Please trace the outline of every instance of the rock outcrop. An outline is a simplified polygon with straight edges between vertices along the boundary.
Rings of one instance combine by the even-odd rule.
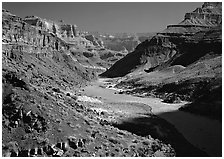
[[[69,49],[69,44],[68,44],[50,32],[48,32],[44,29],[42,30],[41,28],[37,27],[32,27],[27,23],[25,22],[20,18],[4,10],[3,11],[3,16],[2,18],[3,22],[2,28],[3,26],[2,34],[3,48],[3,52],[8,56],[10,57],[13,50],[21,51],[25,51],[29,53],[43,53],[47,54],[53,51],[61,51],[59,50],[65,51]]]
[[[12,14],[5,10],[3,10],[3,52],[9,56],[13,56],[11,52],[14,50],[21,51],[25,51],[31,53],[41,54],[45,56],[51,56],[52,51],[62,51],[66,53],[74,62],[78,63],[84,67],[92,70],[101,72],[110,66],[116,61],[123,57],[123,53],[119,54],[122,56],[116,56],[120,52],[109,50],[104,47],[103,42],[98,38],[94,37],[94,35],[89,35],[85,37],[81,32],[80,34],[76,25],[66,24],[63,21],[57,22],[45,19],[35,16],[28,16],[24,19]],[[106,58],[101,59],[101,55],[111,53],[113,54],[110,59]],[[86,57],[85,54],[92,54],[92,57]]]
[[[87,61],[92,59],[100,63],[98,56],[107,59],[102,51],[100,55],[93,51],[85,52],[88,49],[84,43],[79,43],[85,38],[78,36],[76,38],[74,33],[71,29],[72,25],[64,25],[60,27],[67,32],[64,38],[60,33],[55,23],[50,28],[55,25],[52,30],[48,30],[45,24],[41,23],[47,21],[29,21],[29,24],[19,17],[3,9],[2,14],[2,41],[3,45],[2,64],[2,137],[2,155],[5,157],[63,157],[74,156],[78,157],[103,156],[169,156],[175,156],[175,152],[171,145],[162,143],[161,141],[154,139],[149,135],[146,137],[139,136],[116,128],[110,123],[110,119],[114,118],[114,113],[110,114],[104,112],[100,112],[93,111],[92,106],[87,105],[83,102],[78,101],[79,87],[83,86],[92,79],[95,79],[95,71],[88,65],[83,65],[80,60]],[[73,43],[79,39],[77,44]],[[109,56],[113,56],[114,51]],[[108,50],[100,50],[106,52]]]
[[[149,96],[155,96],[164,99],[164,102],[173,103],[178,102],[181,100],[192,102],[192,103],[180,109],[215,118],[221,121],[221,111],[222,107],[221,102],[221,95],[220,90],[222,86],[221,82],[222,76],[222,64],[221,60],[222,56],[222,50],[221,3],[209,3],[204,3],[202,7],[197,9],[191,13],[187,13],[184,20],[180,24],[167,26],[169,27],[163,31],[159,33],[150,40],[147,40],[138,45],[134,51],[128,54],[123,58],[115,63],[110,69],[100,75],[104,77],[118,77],[127,75],[128,80],[122,82],[118,85],[120,86],[134,89],[130,92],[134,94],[140,95],[145,93]]]
[[[35,16],[28,16],[26,17],[25,17],[24,21],[29,24],[47,32],[49,32],[54,34],[58,37],[62,39],[68,43],[75,44],[81,46],[81,45],[88,46],[92,46],[93,44],[91,42],[84,38],[79,35],[79,31],[76,25],[74,24],[67,24],[62,21],[57,22],[45,19]]]
[[[160,32],[150,40],[146,40],[137,46],[134,51],[125,56],[124,58],[117,62],[108,70],[100,75],[108,77],[114,77],[123,76],[139,68],[142,70],[148,68],[149,72],[160,66],[166,64],[172,65],[173,61],[178,57],[184,57],[188,55],[186,50],[182,49],[185,44],[190,42],[195,43],[200,35],[192,36],[199,32],[209,32],[207,33],[213,32],[218,34],[222,31],[216,31],[221,29],[220,24],[221,26],[221,3],[205,3],[202,7],[197,9],[191,13],[187,13],[184,20],[180,24],[167,26],[169,27],[161,32]],[[191,58],[196,56],[197,58],[190,61],[192,62],[196,61],[198,58],[198,56],[203,56],[199,53]],[[210,38],[212,44],[216,38],[220,39],[220,35],[218,38],[217,35],[214,39]],[[187,49],[187,47],[184,48]]]
[[[166,27],[168,28],[163,31],[158,34],[160,34],[172,36],[173,35],[194,35],[196,32],[218,26],[220,26],[222,21],[222,6],[220,2],[206,2],[202,5],[203,6],[196,9],[192,12],[188,13],[186,13],[183,21],[176,25],[169,25]]]
[[[50,20],[39,18],[41,17],[33,16],[26,16],[24,19],[25,22],[33,26],[37,27],[46,31],[48,31],[58,35],[59,36],[64,36],[68,38],[78,37],[79,33],[76,25],[68,24],[63,23],[63,21],[57,22],[57,23]]]
[[[86,72],[86,69],[78,63],[74,63],[73,59],[69,56],[70,50],[75,46],[69,43],[68,43],[62,39],[52,32],[48,32],[45,28],[41,30],[41,27],[35,27],[29,24],[24,21],[20,17],[16,16],[5,10],[3,10],[2,15],[2,40],[3,62],[6,68],[10,69],[10,66],[15,67],[10,61],[13,61],[17,62],[34,58],[34,61],[42,60],[46,65],[45,71],[48,70],[50,76],[51,72],[54,77],[55,75],[53,72],[61,71],[67,67],[57,70],[57,68],[54,70],[55,63],[62,61],[60,65],[69,65],[70,67],[67,72],[66,78],[73,76],[77,77],[72,80],[73,82],[78,83],[83,83],[80,81],[86,82],[86,80],[90,80],[93,76],[92,73],[89,77]],[[50,62],[53,65],[51,69],[47,67]],[[46,62],[51,59],[53,61]],[[74,71],[75,67],[78,70]],[[30,64],[32,60],[29,62]],[[23,63],[20,64],[23,65]]]

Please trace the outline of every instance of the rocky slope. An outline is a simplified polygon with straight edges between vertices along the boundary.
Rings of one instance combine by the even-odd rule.
[[[35,16],[28,16],[24,18],[24,22],[25,22],[35,27],[55,35],[63,41],[69,45],[68,52],[69,55],[83,66],[90,69],[90,68],[98,72],[101,72],[105,70],[113,64],[111,63],[113,63],[118,60],[124,56],[122,52],[111,50],[104,48],[104,44],[102,40],[98,38],[91,34],[88,34],[81,32],[75,24],[67,24],[62,21],[63,20],[57,21],[53,21]],[[108,53],[112,56],[109,58],[105,58]],[[102,59],[101,56],[105,56]]]
[[[4,10],[3,11],[3,28],[2,32],[3,36],[2,40],[3,42],[2,48],[3,52],[3,61],[5,69],[10,69],[10,64],[13,70],[18,71],[22,70],[16,70],[16,63],[19,63],[19,65],[25,65],[21,67],[26,71],[30,72],[32,77],[33,74],[32,69],[37,65],[31,61],[41,61],[42,63],[46,63],[46,65],[42,65],[40,69],[42,71],[48,76],[55,76],[55,74],[50,75],[50,72],[55,71],[63,71],[64,68],[57,69],[60,67],[58,63],[62,62],[63,65],[70,68],[68,73],[64,72],[66,81],[66,76],[74,76],[78,79],[73,78],[75,83],[81,83],[82,79],[84,82],[93,78],[93,75],[86,72],[87,70],[78,63],[74,63],[68,55],[69,49],[73,46],[66,42],[62,39],[51,33],[32,26],[25,22],[20,18]],[[53,63],[52,67],[53,69],[48,68],[47,62]],[[44,70],[46,66],[47,70]],[[23,74],[27,74],[24,71]],[[38,73],[36,76],[38,77]],[[56,77],[59,78],[63,77]]]
[[[96,77],[94,69],[90,65],[86,66],[78,60],[88,57],[86,60],[93,56],[99,56],[99,54],[94,55],[80,50],[86,48],[85,44],[75,44],[72,36],[76,36],[69,26],[65,28],[68,36],[63,37],[59,31],[64,29],[58,29],[54,22],[55,28],[50,30],[37,18],[38,22],[28,21],[32,17],[25,20],[3,9],[2,14],[2,93],[2,151],[3,156],[12,157],[58,156],[83,156],[87,157],[94,156],[159,156],[175,156],[176,154],[172,146],[164,143],[157,139],[152,138],[149,133],[145,136],[136,135],[127,131],[116,128],[110,121],[115,117],[120,118],[120,114],[102,112],[93,109],[94,105],[90,104],[86,105],[83,101],[79,101],[80,97],[78,89]],[[107,54],[106,58],[103,52],[100,56],[107,59]],[[207,155],[200,151],[196,151],[200,154]],[[80,58],[75,57],[80,53]]]
[[[147,40],[138,45],[133,52],[129,53],[127,56],[116,63],[106,72],[102,74],[102,76],[113,77],[123,76],[133,71],[138,68],[153,68],[158,66],[169,60],[170,61],[177,56],[180,56],[184,54],[185,50],[180,50],[180,48],[184,42],[189,43],[189,38],[198,32],[202,31],[207,31],[211,30],[211,32],[217,32],[217,26],[221,31],[221,3],[205,3],[201,8],[197,8],[196,10],[190,13],[186,13],[185,18],[182,22],[176,25],[169,25],[164,31],[160,32],[150,40]],[[197,42],[198,36],[200,39],[200,35],[195,36]],[[126,66],[120,69],[122,64]],[[194,41],[192,37],[190,41]]]
[[[159,33],[150,40],[147,40],[138,45],[134,51],[128,54],[122,59],[118,61],[107,71],[100,75],[104,77],[117,77],[127,75],[128,80],[125,80],[118,86],[133,87],[132,93],[138,91],[142,93],[148,93],[148,95],[155,95],[164,98],[164,102],[175,102],[179,100],[186,100],[194,102],[181,110],[185,110],[214,117],[221,120],[221,96],[220,92],[221,86],[222,66],[221,61],[222,51],[221,42],[222,44],[221,11],[221,3],[211,3],[204,3],[203,6],[190,13],[186,13],[184,20],[180,23],[176,25],[170,25],[164,31]],[[212,96],[208,100],[203,101],[210,94],[217,94],[216,98]],[[214,103],[208,105],[208,101]]]

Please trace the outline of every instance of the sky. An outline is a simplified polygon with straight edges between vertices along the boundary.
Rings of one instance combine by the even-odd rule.
[[[122,32],[134,33],[149,32],[157,32],[161,31],[165,29],[167,25],[172,24],[176,24],[183,20],[184,16],[186,12],[190,12],[201,6],[204,3],[200,2],[106,2],[41,2],[2,2],[2,8],[9,10],[13,14],[14,14],[23,18],[28,15],[35,15],[44,18],[59,21],[57,20],[62,20],[66,23],[71,24],[75,24],[82,30],[91,31],[95,31],[111,33]]]

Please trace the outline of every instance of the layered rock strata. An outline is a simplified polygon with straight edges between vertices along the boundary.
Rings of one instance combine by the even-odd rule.
[[[180,23],[176,25],[171,25],[167,27],[164,31],[160,32],[150,40],[146,40],[138,45],[133,52],[131,52],[122,59],[118,61],[107,71],[102,74],[102,76],[110,77],[114,77],[123,76],[137,69],[147,69],[151,71],[160,66],[166,64],[169,60],[169,65],[172,65],[172,61],[178,57],[188,55],[189,48],[185,47],[186,50],[182,49],[185,43],[197,43],[200,34],[193,36],[197,33],[202,32],[201,35],[205,32],[209,33],[213,32],[214,35],[218,35],[221,31],[221,3],[205,3],[202,7],[197,9],[191,13],[186,13],[184,20]],[[216,36],[212,38],[207,38],[207,41],[211,41],[209,42],[212,43],[216,40],[221,38],[221,33],[220,36]],[[198,53],[197,57],[203,55],[200,53]],[[191,62],[195,61],[199,58],[195,58],[197,59],[191,60]],[[200,40],[205,41],[205,38]]]

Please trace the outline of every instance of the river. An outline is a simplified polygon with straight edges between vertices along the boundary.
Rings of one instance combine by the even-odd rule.
[[[84,88],[84,93],[88,96],[101,98],[103,100],[110,102],[134,102],[143,103],[148,105],[152,108],[152,112],[156,115],[164,119],[175,126],[178,131],[192,144],[200,149],[204,151],[209,155],[214,157],[215,156],[222,156],[222,125],[219,121],[211,119],[190,113],[177,110],[180,106],[187,103],[173,104],[169,104],[161,102],[161,99],[155,98],[146,98],[138,97],[130,95],[122,94],[117,94],[115,89],[105,88],[101,85],[105,85],[107,79],[99,79],[99,80]]]

